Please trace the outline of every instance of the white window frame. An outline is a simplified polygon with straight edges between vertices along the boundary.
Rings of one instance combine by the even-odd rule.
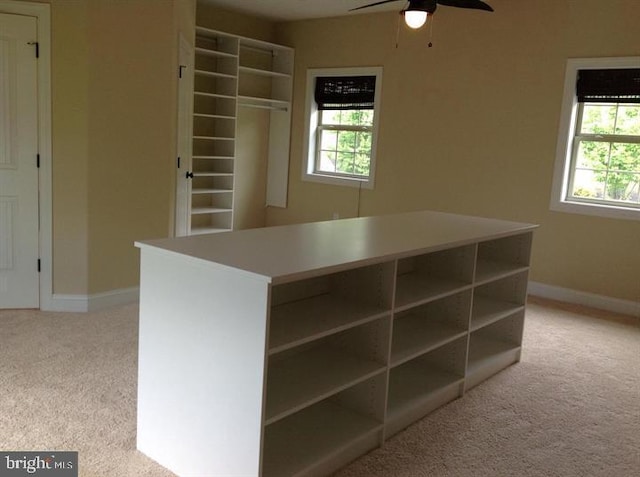
[[[380,113],[382,79],[383,67],[352,67],[350,68],[312,68],[307,70],[304,147],[303,148],[302,180],[327,184],[373,189],[375,180],[376,160],[376,154]],[[369,177],[348,175],[324,174],[316,170],[316,152],[318,140],[318,110],[314,95],[316,78],[333,76],[375,76],[376,80],[374,104],[374,114],[372,128],[372,143],[370,159]]]
[[[591,58],[569,59],[566,66],[564,90],[559,127],[550,209],[555,211],[604,217],[634,220],[640,220],[640,210],[622,205],[605,204],[572,200],[568,194],[572,163],[572,151],[578,111],[578,103],[576,93],[576,83],[579,70],[592,69],[607,69],[640,68],[640,57],[612,57],[610,58]]]

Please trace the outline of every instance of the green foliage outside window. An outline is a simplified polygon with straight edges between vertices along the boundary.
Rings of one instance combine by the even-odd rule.
[[[626,142],[623,136],[633,136],[640,137],[640,104],[606,104],[586,103],[583,107],[583,114],[579,134],[581,138],[577,154],[576,171],[574,181],[573,196],[635,203],[640,203],[640,143]]]
[[[371,130],[373,119],[373,110],[339,110],[337,111],[321,111],[321,126],[329,126],[322,131],[321,146],[320,170],[326,172],[332,172],[360,176],[368,176],[370,172],[370,162],[372,142],[372,134]]]

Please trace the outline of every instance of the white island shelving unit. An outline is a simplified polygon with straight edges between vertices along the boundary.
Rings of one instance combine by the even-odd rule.
[[[534,225],[432,212],[412,213],[296,225],[141,242],[141,276],[138,397],[138,449],[180,476],[276,476],[328,474],[373,448],[424,415],[458,397],[473,386],[520,359],[530,255]]]

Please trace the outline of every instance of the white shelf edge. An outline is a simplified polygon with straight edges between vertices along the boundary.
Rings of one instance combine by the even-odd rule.
[[[193,73],[197,76],[202,76],[213,77],[223,79],[231,79],[236,80],[238,77],[235,75],[215,71],[211,71],[199,69],[195,69]]]
[[[216,98],[230,100],[236,100],[236,96],[234,95],[223,94],[217,93],[212,93],[201,91],[194,91],[194,95],[199,96],[211,97]]]
[[[233,193],[233,189],[192,189],[192,194],[200,195],[209,194],[218,194],[229,193]]]
[[[307,470],[312,468],[374,433],[382,431],[383,423],[328,401],[322,401],[308,409],[289,417],[292,421],[283,420],[265,427],[264,445],[265,461],[263,465],[263,475],[268,476],[280,477],[284,475],[304,475]],[[304,439],[290,439],[299,432],[291,429],[298,429],[306,426],[316,430],[313,434]],[[274,468],[273,464],[268,462],[271,452],[276,455],[287,455],[281,461],[286,468]],[[338,415],[337,423],[331,426],[325,424],[330,421],[329,416],[334,418]],[[305,448],[310,441],[317,446],[311,449]],[[282,423],[289,428],[282,431]],[[291,422],[297,424],[292,427]]]
[[[476,269],[476,276],[474,282],[474,286],[480,286],[495,281],[522,273],[528,271],[530,267],[528,266],[514,266],[510,268],[505,264],[504,270],[491,273],[483,272],[480,273],[481,277],[478,277],[478,272]],[[491,262],[496,264],[500,262],[498,262]]]
[[[265,419],[265,426],[273,424],[287,417],[324,400],[340,392],[374,377],[382,373],[386,372],[386,365],[380,365],[379,369],[374,370],[339,386],[335,386],[328,390],[286,410]]]
[[[206,207],[204,208],[193,208],[191,211],[191,215],[215,214],[225,213],[230,212],[233,210],[231,209],[220,208],[210,207]]]
[[[231,177],[235,174],[231,173],[224,173],[204,172],[193,172],[194,177]]]
[[[463,385],[465,378],[461,376],[448,372],[439,371],[432,372],[432,376],[437,376],[437,379],[443,382],[439,386],[427,389],[423,388],[421,389],[419,385],[415,385],[410,391],[415,392],[415,397],[399,405],[393,401],[392,394],[392,378],[390,375],[389,384],[389,397],[387,415],[387,422],[393,422],[394,420],[401,419],[404,414],[422,406],[430,400],[435,395],[444,392],[451,387]],[[429,376],[424,370],[419,375],[427,382],[431,382],[435,379]],[[411,372],[406,374],[413,374]]]
[[[270,335],[269,354],[273,354],[353,327],[386,317],[391,314],[391,309],[368,304],[352,303],[328,294],[322,294],[299,300],[280,304],[271,308],[270,313],[271,330]],[[344,319],[334,319],[335,316],[347,317]],[[300,320],[300,316],[304,316],[306,319]],[[286,336],[282,330],[286,328]]]
[[[230,137],[209,136],[205,136],[197,135],[199,136],[193,135],[193,139],[197,140],[201,140],[222,141],[234,141],[235,139],[236,138]]]
[[[277,78],[290,79],[292,78],[292,75],[290,74],[278,72],[277,71],[267,70],[246,66],[241,65],[239,68],[240,74],[245,73],[245,74],[265,76]]]
[[[193,235],[201,235],[206,234],[219,233],[231,231],[231,229],[229,228],[224,228],[204,227],[195,227],[197,228],[192,228],[190,233]]]
[[[207,56],[223,58],[237,59],[239,55],[217,50],[201,47],[195,47],[194,49],[195,53]]]
[[[522,346],[498,340],[490,340],[476,337],[474,340],[473,334],[470,339],[467,370],[467,377],[481,371],[483,367],[490,366],[493,361],[501,361],[505,356],[509,356],[521,349]]]
[[[191,157],[193,158],[191,159],[214,160],[233,160],[236,158],[232,156],[228,156],[200,155],[195,155]]]
[[[358,320],[317,333],[312,336],[309,336],[279,345],[269,349],[268,355],[273,355],[319,339],[362,325],[375,321],[389,315],[391,311],[387,311],[372,315],[362,319]]]
[[[194,113],[193,116],[196,117],[201,117],[214,119],[229,120],[236,120],[236,116],[221,115],[217,114],[199,113]]]
[[[380,445],[380,438],[378,437],[383,430],[384,424],[380,423],[378,426],[374,427],[367,431],[360,434],[345,442],[339,447],[323,456],[317,458],[315,462],[300,470],[296,473],[296,477],[307,475],[316,475],[315,469],[324,464],[333,460],[338,456],[343,453],[357,447],[363,443],[365,443],[375,436],[375,445],[367,444],[366,450],[355,455],[356,458],[365,454],[370,450],[372,450]],[[350,458],[344,462],[344,466],[349,462],[354,460],[354,458]]]
[[[472,289],[474,285],[472,284],[463,284],[465,285],[460,285],[456,288],[452,288],[448,290],[436,293],[430,294],[427,296],[403,304],[399,304],[394,308],[395,312],[399,312],[406,311],[419,306],[451,296]]]
[[[525,305],[519,305],[514,303],[504,302],[496,300],[491,300],[478,296],[474,298],[473,304],[474,308],[478,301],[488,303],[490,302],[496,305],[502,305],[500,310],[489,313],[484,313],[480,316],[475,316],[474,318],[473,309],[470,325],[470,332],[476,331],[503,319],[525,310]]]
[[[397,408],[393,410],[388,410],[386,422],[385,425],[393,424],[394,421],[402,419],[404,415],[424,405],[440,393],[446,392],[451,388],[461,386],[464,382],[464,378],[459,377],[440,387],[422,395],[421,397],[415,399],[411,404]]]
[[[461,397],[464,380],[458,379],[431,392],[423,395],[418,399],[414,400],[411,404],[388,412],[385,422],[385,434],[387,439],[397,433],[439,408],[446,405],[457,398]]]
[[[394,360],[392,355],[390,362],[390,368],[394,368],[399,366],[420,356],[424,355],[456,340],[465,337],[469,333],[465,330],[462,330],[446,338],[441,339],[436,342],[428,344],[423,349],[414,352],[410,354]]]
[[[268,98],[251,96],[243,95],[238,95],[239,106],[265,108],[281,110],[285,111],[289,109],[290,105],[289,101]]]
[[[262,50],[266,53],[281,52],[293,52],[293,49],[290,47],[261,40],[243,37],[239,37],[240,42],[239,43],[240,49],[245,48],[250,48]]]
[[[195,29],[196,31],[196,35],[202,36],[209,39],[225,38],[230,39],[239,39],[239,36],[211,29],[207,27],[201,26],[196,25]]]

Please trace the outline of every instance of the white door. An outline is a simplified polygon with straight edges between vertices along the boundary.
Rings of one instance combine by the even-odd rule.
[[[37,27],[36,18],[20,15],[0,14],[0,308],[39,308],[39,284],[38,261],[39,239],[38,182],[37,155],[38,151],[37,66],[36,51]]]

